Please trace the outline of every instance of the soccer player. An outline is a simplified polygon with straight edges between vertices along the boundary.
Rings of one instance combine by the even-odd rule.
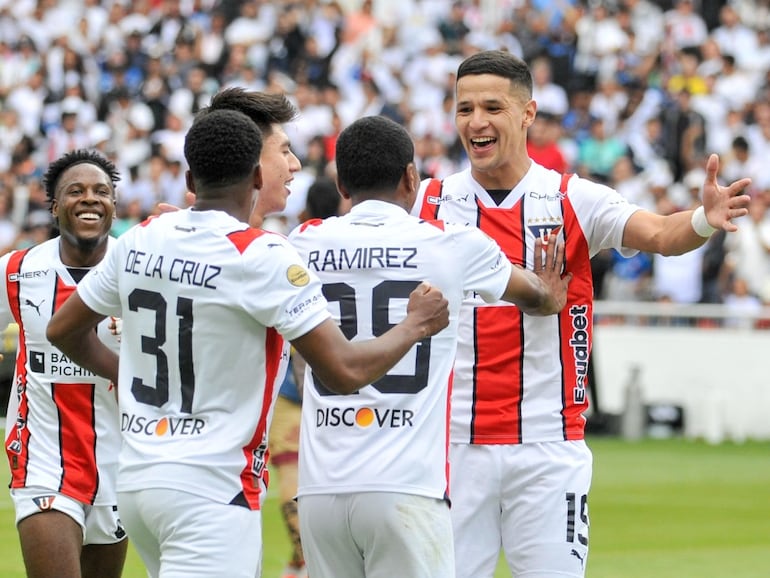
[[[354,395],[339,395],[333,383],[311,371],[305,371],[298,496],[301,537],[311,578],[354,578],[396,576],[403,578],[447,578],[455,575],[450,516],[447,455],[449,392],[461,303],[467,291],[493,303],[502,298],[531,315],[553,315],[563,307],[570,275],[561,276],[563,244],[538,239],[531,265],[535,272],[512,266],[496,243],[474,227],[419,219],[409,215],[419,184],[412,140],[404,128],[383,116],[362,117],[341,132],[335,145],[339,191],[354,204],[347,216],[309,221],[290,233],[289,240],[320,280],[331,311],[347,337],[361,340],[382,334],[404,316],[405,297],[424,279],[441,288],[450,303],[450,328],[417,344],[394,369]],[[545,264],[541,261],[543,243],[548,243]]]
[[[503,303],[483,303],[476,294],[467,299],[462,313],[452,395],[451,464],[452,511],[458,578],[491,578],[502,547],[513,575],[542,578],[584,577],[589,544],[587,499],[592,473],[592,455],[584,440],[587,371],[591,344],[593,297],[590,258],[602,249],[615,248],[628,257],[637,251],[675,255],[700,247],[715,230],[736,231],[732,219],[745,215],[749,197],[741,192],[751,181],[743,178],[725,187],[717,184],[718,156],[708,158],[701,208],[660,216],[629,204],[614,190],[579,177],[560,174],[537,165],[527,155],[526,134],[536,115],[531,73],[524,62],[505,51],[485,51],[469,56],[459,66],[456,78],[456,127],[472,166],[441,181],[424,181],[412,212],[423,217],[472,223],[498,241],[513,264],[531,267],[538,237],[556,235],[565,241],[566,269],[574,273],[565,309],[557,316],[539,318],[523,315],[520,309]]]
[[[254,578],[259,575],[261,554],[260,479],[265,466],[265,434],[280,381],[277,375],[282,357],[288,356],[288,339],[320,376],[342,393],[350,393],[382,375],[416,343],[448,325],[447,303],[439,291],[423,283],[410,294],[409,315],[380,339],[351,344],[329,316],[318,279],[310,273],[283,236],[248,227],[255,192],[262,184],[259,162],[262,142],[259,130],[249,118],[236,111],[220,110],[197,116],[186,137],[187,185],[197,198],[193,208],[157,215],[120,236],[113,250],[50,320],[47,335],[66,355],[87,368],[118,383],[122,444],[119,460],[118,499],[124,523],[151,576]],[[108,314],[123,318],[119,371],[117,356],[94,338],[92,328]]]
[[[290,140],[283,126],[297,116],[297,110],[285,95],[251,91],[238,87],[232,87],[223,90],[214,95],[208,107],[204,110],[209,112],[217,110],[236,110],[248,116],[260,130],[263,141],[260,163],[262,170],[262,182],[249,223],[254,227],[261,227],[266,215],[284,210],[290,191],[289,186],[295,173],[301,170],[301,163],[291,149]]]
[[[255,205],[249,219],[249,224],[254,227],[261,227],[267,215],[284,210],[290,193],[289,187],[295,173],[301,169],[301,163],[291,149],[290,140],[283,125],[296,117],[298,111],[285,95],[245,90],[239,87],[225,88],[213,96],[209,106],[203,110],[202,114],[217,110],[236,110],[248,116],[259,128],[263,141],[260,162],[262,170],[262,184],[257,194]],[[283,578],[302,578],[304,574],[304,559],[302,555],[296,511],[296,471],[300,409],[294,367],[290,362],[286,372],[282,365],[276,375],[286,376],[280,386],[271,427],[274,431],[268,436],[272,441],[268,446],[270,458],[268,468],[277,470],[282,512],[292,546],[292,558],[286,568]],[[164,203],[160,208],[164,211],[178,210],[178,208]],[[188,193],[188,203],[195,204],[195,194]],[[261,482],[266,488],[267,476],[266,469]],[[301,356],[292,354],[298,361]]]
[[[49,343],[45,336],[47,322],[86,274],[104,258],[114,240],[109,235],[116,204],[115,184],[120,178],[114,165],[96,152],[75,150],[52,162],[44,176],[44,185],[60,235],[30,248],[6,253],[0,260],[0,274],[4,281],[0,290],[0,327],[15,321],[20,328],[14,382],[9,404],[5,446],[11,473],[11,494],[25,567],[29,578],[119,578],[126,557],[127,539],[117,513],[116,480],[120,438],[117,403],[112,383],[79,366]],[[117,339],[100,323],[97,336],[117,351]]]

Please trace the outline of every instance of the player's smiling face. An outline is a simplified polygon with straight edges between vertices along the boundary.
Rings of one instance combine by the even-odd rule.
[[[259,191],[255,207],[250,220],[250,225],[259,227],[266,215],[282,211],[286,206],[287,198],[290,193],[288,186],[293,179],[295,173],[301,169],[301,163],[291,149],[289,138],[281,125],[272,125],[272,131],[270,135],[265,135],[260,161],[263,184]]]
[[[518,156],[526,152],[526,131],[534,118],[535,110],[534,102],[517,91],[512,91],[510,81],[506,78],[490,74],[464,76],[457,81],[457,101],[455,119],[459,136],[469,158],[475,177],[483,183],[476,174],[481,174],[498,178],[512,166]]]
[[[58,225],[63,240],[73,246],[94,245],[107,239],[110,231],[115,211],[115,195],[112,180],[99,166],[89,163],[80,163],[69,168],[62,173],[57,182],[55,198],[52,207],[52,213],[58,220]]]

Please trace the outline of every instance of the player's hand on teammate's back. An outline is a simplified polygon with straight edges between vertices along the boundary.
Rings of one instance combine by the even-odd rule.
[[[425,337],[431,337],[448,326],[449,322],[448,300],[443,295],[440,290],[423,281],[410,295],[407,307],[407,321],[412,321],[415,326],[422,328]]]
[[[568,285],[572,278],[572,273],[561,274],[564,261],[564,240],[557,240],[556,232],[551,232],[550,241],[539,238],[535,239],[535,249],[534,272],[548,288],[548,298],[541,304],[536,313],[540,315],[549,315],[557,313],[563,309],[566,303]],[[545,248],[545,260],[541,257]]]
[[[181,209],[175,205],[169,203],[161,202],[156,205],[156,209],[161,213],[173,212]],[[196,199],[196,195],[188,190],[185,194],[185,201],[187,206],[194,206]]]

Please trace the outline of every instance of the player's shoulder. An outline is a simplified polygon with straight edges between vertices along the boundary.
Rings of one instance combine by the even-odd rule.
[[[319,228],[323,226],[325,221],[324,219],[314,218],[302,222],[291,231],[288,236],[289,240],[304,235],[311,235],[318,232]]]
[[[420,192],[425,194],[439,197],[443,195],[445,190],[452,190],[458,187],[466,188],[472,181],[472,177],[469,169],[465,169],[440,178],[430,177],[423,179],[420,183]]]

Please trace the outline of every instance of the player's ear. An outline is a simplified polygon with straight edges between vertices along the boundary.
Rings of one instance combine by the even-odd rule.
[[[196,193],[195,185],[191,170],[187,170],[185,173],[185,177],[186,187],[188,191],[192,193]]]
[[[261,190],[263,183],[261,168],[259,164],[254,167],[253,177],[254,189]]]
[[[341,196],[345,199],[350,199],[351,197],[349,193],[346,188],[342,185],[338,178],[335,179],[337,188]]]
[[[419,187],[420,181],[419,172],[418,174],[417,168],[414,162],[410,162],[406,168],[403,177],[406,190],[408,191],[410,195],[415,195]]]

